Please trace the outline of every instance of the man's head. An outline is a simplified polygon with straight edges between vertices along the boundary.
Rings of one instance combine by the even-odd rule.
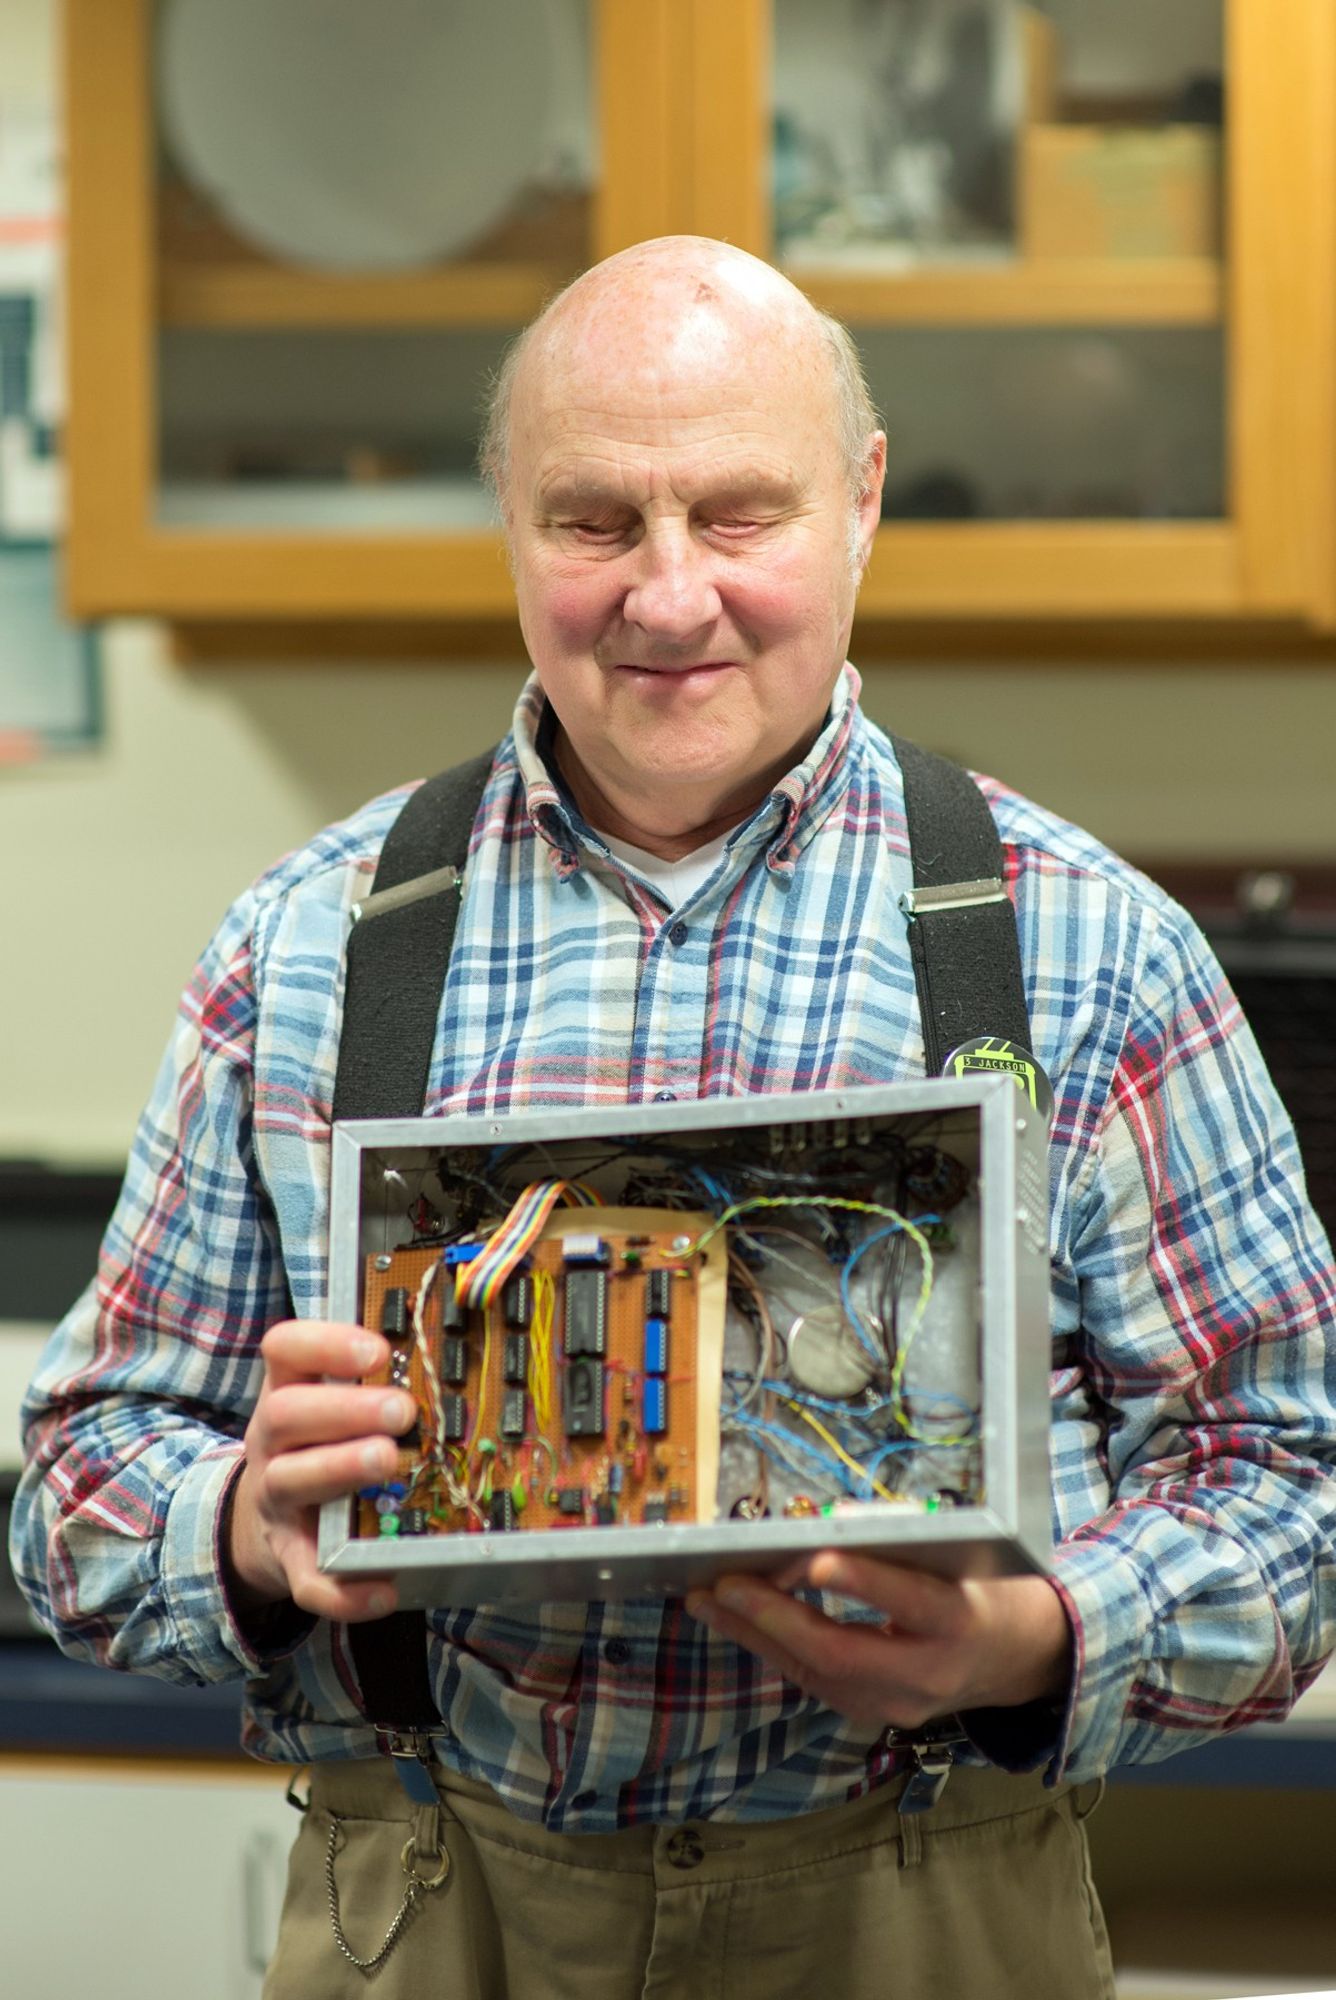
[[[640,845],[681,852],[746,815],[818,734],[846,648],[858,581],[878,518],[884,449],[849,338],[769,265],[710,239],[674,237],[641,244],[597,266],[566,290],[522,338],[500,379],[484,449],[512,551],[521,623],[534,665],[562,728],[562,767],[593,823]]]

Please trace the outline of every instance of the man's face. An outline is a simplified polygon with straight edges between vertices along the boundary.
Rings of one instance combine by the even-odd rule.
[[[520,617],[531,659],[584,774],[632,827],[672,835],[749,811],[818,734],[846,649],[857,584],[849,548],[855,507],[837,448],[834,388],[820,333],[730,297],[728,286],[701,286],[706,297],[684,309],[677,295],[643,297],[579,316],[525,362],[515,395],[508,500]],[[860,543],[876,527],[876,493],[857,516]]]

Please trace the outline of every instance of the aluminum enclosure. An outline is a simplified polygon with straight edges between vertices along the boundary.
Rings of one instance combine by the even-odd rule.
[[[890,1124],[913,1132],[931,1123],[935,1144],[968,1164],[977,1189],[978,1227],[962,1252],[977,1263],[966,1285],[957,1273],[952,1337],[977,1355],[979,1498],[930,1512],[871,1500],[832,1517],[579,1527],[553,1532],[429,1534],[387,1542],[353,1535],[353,1502],[331,1501],[320,1510],[319,1558],[322,1569],[344,1575],[392,1574],[404,1608],[523,1601],[574,1601],[683,1593],[728,1571],[775,1573],[795,1558],[830,1546],[872,1551],[946,1575],[1043,1572],[1050,1560],[1048,1171],[1046,1122],[1006,1077],[985,1076],[800,1094],[576,1111],[533,1111],[504,1116],[347,1122],[333,1128],[328,1313],[333,1321],[360,1322],[365,1258],[386,1249],[385,1172],[422,1175],[447,1153],[538,1145],[555,1172],[592,1141],[617,1142],[652,1156],[656,1140],[706,1145],[713,1133],[803,1140],[807,1134],[839,1147],[841,1132]]]

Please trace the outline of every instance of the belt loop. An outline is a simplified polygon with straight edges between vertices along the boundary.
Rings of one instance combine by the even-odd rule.
[[[431,1862],[444,1854],[439,1803],[429,1806],[419,1804],[414,1811],[412,1823],[412,1848],[415,1855]]]
[[[918,1865],[922,1859],[923,1849],[922,1819],[920,1815],[901,1816],[899,1837],[900,1866],[907,1869]]]
[[[1073,1814],[1078,1822],[1084,1822],[1096,1811],[1103,1801],[1107,1787],[1107,1778],[1102,1775],[1093,1781],[1094,1789],[1088,1804],[1079,1803],[1077,1795],[1073,1797]]]

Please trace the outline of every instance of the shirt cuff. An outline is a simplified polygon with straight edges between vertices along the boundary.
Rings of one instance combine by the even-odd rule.
[[[1049,1781],[1081,1782],[1103,1775],[1117,1760],[1125,1728],[1128,1693],[1142,1669],[1151,1646],[1153,1615],[1136,1562],[1124,1551],[1095,1539],[1074,1539],[1060,1544],[1054,1553],[1054,1571],[1050,1579],[1064,1602],[1073,1636],[1072,1674],[1069,1700]]]
[[[228,1586],[225,1544],[227,1513],[245,1459],[241,1446],[230,1446],[203,1455],[190,1466],[176,1487],[167,1515],[161,1554],[162,1590],[176,1637],[176,1654],[189,1673],[203,1684],[260,1674],[303,1642],[317,1621],[288,1600],[258,1620],[241,1614]]]
[[[1054,1784],[1058,1779],[1057,1760],[1073,1698],[1080,1645],[1067,1596],[1049,1576],[1046,1580],[1061,1600],[1069,1628],[1066,1683],[1064,1691],[1014,1705],[980,1707],[960,1712],[959,1721],[972,1744],[998,1768],[1016,1774],[1026,1773],[1048,1764],[1047,1783]]]
[[[1009,1707],[982,1708],[961,1712],[960,1723],[971,1743],[996,1767],[1013,1774],[1026,1773],[1049,1764],[1048,1783],[1057,1782],[1056,1763],[1068,1704],[1062,1700],[1043,1699]]]

